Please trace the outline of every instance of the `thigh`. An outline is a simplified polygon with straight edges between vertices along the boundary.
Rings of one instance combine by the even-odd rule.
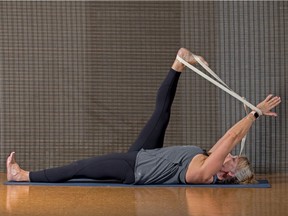
[[[86,159],[75,162],[76,164],[77,170],[74,176],[78,178],[81,177],[96,179],[101,180],[118,180],[124,183],[133,183],[135,179],[134,176],[134,170],[137,152],[129,152],[127,153],[117,153],[96,157]]]

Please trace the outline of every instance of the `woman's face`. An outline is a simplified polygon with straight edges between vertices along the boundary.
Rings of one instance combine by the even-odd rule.
[[[217,173],[218,177],[220,180],[230,178],[234,176],[236,171],[236,169],[238,162],[238,156],[234,156],[230,154],[228,154],[224,161],[224,162],[220,171]]]

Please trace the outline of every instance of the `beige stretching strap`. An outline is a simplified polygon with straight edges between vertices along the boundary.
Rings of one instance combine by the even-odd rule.
[[[242,97],[240,96],[229,88],[228,85],[219,78],[199,57],[200,56],[194,55],[192,54],[195,60],[209,73],[217,80],[212,79],[201,71],[184,60],[179,56],[177,55],[176,59],[182,63],[187,67],[202,77],[218,87],[235,98],[237,99],[244,104],[244,109],[245,107],[246,114],[248,114],[247,107],[255,111],[260,115],[262,115],[262,111],[250,103]],[[245,146],[246,136],[242,138],[241,145],[239,156],[240,155],[241,155]]]

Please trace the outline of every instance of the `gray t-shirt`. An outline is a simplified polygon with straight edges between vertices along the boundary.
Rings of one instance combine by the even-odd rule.
[[[196,146],[174,146],[172,147],[167,147],[156,149],[147,150],[141,149],[137,155],[135,167],[135,184],[186,184],[185,180],[185,176],[187,171],[188,166],[192,159],[198,154],[203,154],[204,152],[202,149]]]

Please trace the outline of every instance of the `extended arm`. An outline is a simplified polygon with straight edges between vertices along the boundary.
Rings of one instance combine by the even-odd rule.
[[[230,133],[234,134],[236,136],[237,140],[236,144],[241,141],[243,137],[247,134],[255,119],[256,118],[250,112],[249,114],[237,123],[231,128],[229,129],[225,135],[210,149],[209,153],[211,153],[215,151],[219,146],[222,142],[221,141],[225,139],[226,134],[228,135]],[[281,103],[281,101],[280,97],[274,97],[271,94],[266,97],[267,98],[257,105],[257,106],[263,113],[263,115],[276,117],[278,113],[272,112],[270,111],[279,104]],[[250,121],[247,120],[249,119]]]
[[[203,178],[209,178],[222,168],[221,167],[226,157],[231,151],[241,140],[248,132],[252,125],[255,120],[254,114],[250,113],[242,119],[229,129],[221,139],[213,146],[209,152],[210,156],[204,161],[201,167]],[[270,116],[277,116],[276,112],[271,112],[271,109],[279,105],[281,101],[280,97],[269,95],[264,100],[256,106],[262,111],[263,115]]]

